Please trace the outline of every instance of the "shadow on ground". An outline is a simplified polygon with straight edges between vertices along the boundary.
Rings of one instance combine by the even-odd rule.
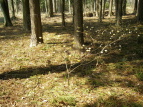
[[[97,99],[99,100],[98,103],[88,104],[84,105],[84,107],[142,107],[143,104],[142,104],[138,102],[134,102],[135,100],[134,98],[134,101],[129,99],[122,99],[118,97],[120,96],[112,96],[114,95],[111,96],[105,100],[104,101],[101,99]]]

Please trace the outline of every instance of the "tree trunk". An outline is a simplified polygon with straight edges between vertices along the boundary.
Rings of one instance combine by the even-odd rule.
[[[61,6],[62,6],[61,10],[62,22],[62,26],[65,27],[65,12],[64,14],[65,8],[65,0],[61,0]]]
[[[116,25],[119,26],[120,26],[122,18],[122,0],[115,0],[116,14]]]
[[[53,17],[53,4],[52,0],[48,0],[48,15],[49,17]]]
[[[127,0],[123,0],[123,3],[122,10],[123,8],[122,13],[124,15],[126,15],[126,8]]]
[[[16,12],[18,15],[18,9],[19,11],[18,7],[20,7],[18,5],[18,3],[19,5],[18,0],[15,0]]]
[[[41,5],[41,12],[46,12],[46,10],[45,3],[43,2],[39,5]]]
[[[90,10],[93,14],[93,12],[94,8],[93,10],[94,4],[93,0],[90,0]]]
[[[11,0],[12,13],[12,19],[15,19],[16,18],[15,15],[14,3],[13,0]]]
[[[133,13],[136,14],[137,12],[137,10],[138,0],[135,0],[134,9]]]
[[[29,4],[29,0],[22,0],[23,4],[23,27],[25,31],[27,31],[31,30],[31,26],[30,17],[30,11]]]
[[[99,22],[102,22],[102,0],[99,0],[99,20],[98,18]]]
[[[138,0],[138,5],[137,12],[138,10],[137,14],[138,12],[137,16],[137,20],[139,24],[140,22],[142,25],[143,21],[143,0]]]
[[[74,7],[74,3],[72,3],[73,12],[72,13],[73,17],[72,18],[73,26],[74,24],[74,18],[75,12]]]
[[[83,11],[85,14],[86,10],[86,0],[83,0]],[[75,5],[75,4],[74,3],[74,5]]]
[[[7,26],[5,27],[9,26],[13,26],[10,18],[9,11],[8,4],[7,0],[1,0],[1,4],[0,2],[1,7],[4,17],[4,26]]]
[[[103,4],[102,15],[103,20],[104,19],[104,15],[105,11],[106,0],[103,0]]]
[[[111,17],[112,15],[112,10],[113,4],[113,0],[110,0],[109,8],[109,12],[108,16]]]
[[[42,28],[41,21],[40,9],[40,5],[39,0],[29,0],[30,6],[30,10],[31,24],[31,40],[30,47],[37,46],[35,45],[39,44],[43,43]]]
[[[69,13],[71,14],[72,13],[71,10],[71,0],[68,0],[69,8]]]
[[[96,0],[93,0],[93,12],[97,11],[96,10]]]
[[[96,0],[96,16],[99,17],[99,0]]]
[[[45,6],[46,12],[46,16],[48,16],[48,5],[47,0],[45,0]]]
[[[74,35],[75,47],[79,49],[81,49],[83,44],[84,44],[83,31],[83,9],[82,5],[83,7],[82,0],[74,0]]]
[[[56,12],[56,0],[53,0],[53,12]]]

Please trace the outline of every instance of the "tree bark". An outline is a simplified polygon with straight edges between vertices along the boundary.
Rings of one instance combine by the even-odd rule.
[[[110,0],[109,8],[109,12],[108,16],[111,17],[112,15],[112,10],[113,4],[113,0]]]
[[[62,8],[61,7],[61,12],[62,16],[61,14],[62,18],[62,26],[65,27],[65,12],[64,14],[65,8],[65,0],[61,0],[61,4]]]
[[[133,13],[136,14],[137,12],[137,10],[138,0],[135,0],[134,9]]]
[[[47,0],[45,0],[45,4],[46,16],[48,16],[48,5]]]
[[[96,0],[93,0],[93,12],[97,11],[96,10]]]
[[[99,0],[96,0],[96,16],[99,17]]]
[[[1,7],[4,17],[4,26],[7,26],[5,27],[9,26],[13,26],[11,21],[9,13],[9,9],[7,0],[1,0],[0,3]]]
[[[29,0],[22,0],[23,6],[23,27],[25,31],[30,31],[31,30],[31,26],[30,15]]]
[[[53,0],[53,12],[56,12],[56,0]]]
[[[93,14],[93,12],[94,8],[93,10],[94,4],[93,0],[90,0],[90,10]]]
[[[52,0],[48,0],[48,15],[49,17],[53,17],[53,4]]]
[[[102,0],[99,0],[99,17],[98,21],[101,22],[102,22]]]
[[[137,13],[137,19],[138,23],[141,23],[142,25],[143,21],[143,0],[138,0],[138,4]]]
[[[74,26],[74,18],[75,12],[74,7],[74,3],[72,3],[73,12],[72,13],[72,17],[73,15],[72,19],[72,23]]]
[[[31,40],[30,47],[37,46],[35,45],[39,44],[43,43],[42,28],[41,21],[40,8],[40,4],[39,0],[29,0],[30,6],[30,10],[31,24]]]
[[[116,25],[119,26],[120,26],[122,19],[122,0],[115,0],[116,14]]]
[[[15,15],[14,3],[13,0],[11,0],[12,13],[12,19],[15,19],[16,18]]]
[[[18,4],[19,4],[18,0],[15,0],[16,12],[18,14],[19,7]]]
[[[127,0],[123,0],[123,3],[122,10],[123,8],[122,13],[124,15],[126,15],[126,8]]]
[[[83,11],[85,14],[86,10],[86,0],[83,0]],[[75,5],[75,4],[74,3],[74,5]]]
[[[102,18],[104,19],[105,8],[106,2],[108,0],[103,0],[103,4],[102,8],[103,6],[102,13]]]
[[[71,0],[68,0],[68,5],[69,3],[68,7],[69,5],[69,10],[68,8],[70,15],[72,13],[71,10]]]
[[[77,49],[81,49],[83,44],[84,44],[83,31],[83,7],[82,0],[74,0],[74,36],[75,46]]]

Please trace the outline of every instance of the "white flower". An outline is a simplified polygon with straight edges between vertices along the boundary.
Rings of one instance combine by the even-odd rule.
[[[42,39],[42,37],[39,37],[39,39]]]
[[[90,50],[85,50],[88,52],[90,52]]]
[[[44,100],[42,101],[43,103],[48,101],[49,100]]]

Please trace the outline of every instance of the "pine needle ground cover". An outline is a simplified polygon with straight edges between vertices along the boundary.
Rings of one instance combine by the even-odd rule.
[[[114,17],[111,19],[105,18],[102,23],[98,23],[96,17],[84,17],[84,24],[85,46],[83,46],[83,50],[79,51],[73,48],[73,34],[72,17],[68,16],[66,19],[66,27],[61,27],[61,20],[58,15],[52,18],[45,18],[44,14],[42,17],[43,28],[44,44],[41,44],[36,47],[29,48],[30,42],[30,32],[24,32],[22,28],[22,24],[21,15],[19,15],[17,19],[13,21],[14,26],[5,28],[3,26],[0,22],[0,106],[3,107],[74,107],[143,107],[143,34],[143,25],[137,25],[135,21],[134,16],[130,15],[123,18],[123,23],[121,27],[116,27]]]

